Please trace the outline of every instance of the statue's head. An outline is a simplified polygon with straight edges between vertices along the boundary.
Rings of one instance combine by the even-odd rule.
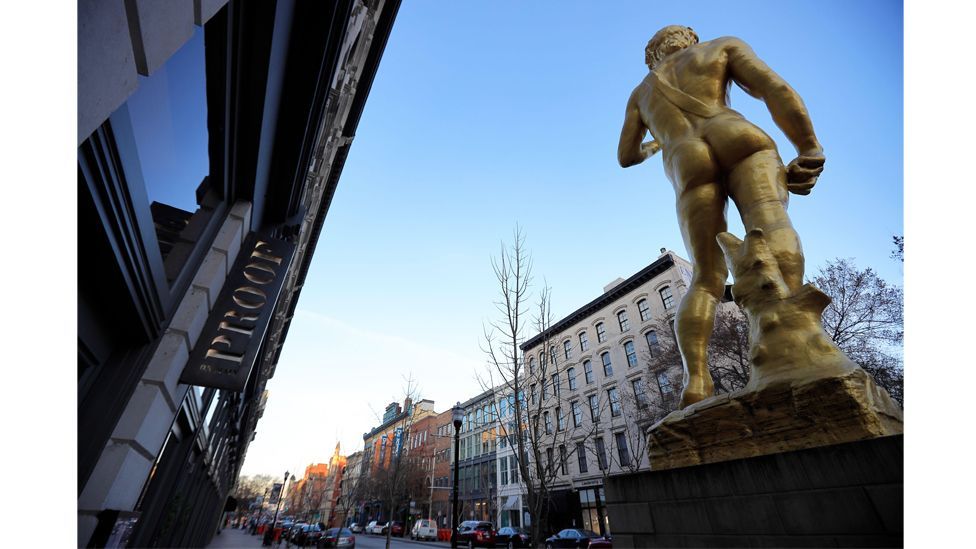
[[[649,69],[653,69],[663,58],[670,54],[698,43],[699,39],[693,30],[689,27],[677,25],[669,25],[658,31],[650,40],[645,49],[645,61]]]

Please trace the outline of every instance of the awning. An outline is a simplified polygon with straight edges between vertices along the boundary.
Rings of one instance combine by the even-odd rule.
[[[516,494],[511,496],[509,496],[505,504],[503,505],[502,510],[512,510],[519,509],[519,498]]]

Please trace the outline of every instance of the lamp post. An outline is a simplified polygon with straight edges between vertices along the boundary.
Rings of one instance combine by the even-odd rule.
[[[454,439],[454,463],[453,486],[452,522],[451,545],[452,548],[457,548],[458,508],[458,490],[459,468],[459,434],[464,414],[464,410],[458,401],[452,411],[452,417],[455,430]]]
[[[265,533],[263,545],[271,545],[274,537],[274,531],[278,514],[284,495],[286,486],[288,481],[289,474],[286,470],[281,491],[280,491],[275,513],[271,524],[269,530]]]

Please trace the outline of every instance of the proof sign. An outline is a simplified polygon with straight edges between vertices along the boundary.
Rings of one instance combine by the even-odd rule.
[[[250,233],[244,243],[232,270],[226,280],[180,379],[180,383],[238,391],[242,391],[253,367],[277,302],[294,249],[293,244],[256,233]]]

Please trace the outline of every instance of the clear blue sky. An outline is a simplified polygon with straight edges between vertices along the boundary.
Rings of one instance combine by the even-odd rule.
[[[616,164],[616,146],[628,94],[644,75],[643,48],[652,34],[667,24],[691,25],[703,41],[729,35],[741,37],[803,96],[827,156],[826,168],[811,196],[791,196],[790,214],[804,244],[808,277],[827,260],[846,256],[902,285],[902,264],[889,258],[892,235],[903,233],[903,37],[900,1],[755,2],[406,2],[400,9],[325,225],[275,377],[269,384],[271,396],[244,465],[243,474],[303,471],[306,464],[327,460],[338,437],[347,453],[362,447],[361,434],[374,426],[386,403],[402,397],[403,377],[410,371],[439,411],[480,391],[474,375],[485,363],[479,347],[483,324],[493,317],[497,288],[489,261],[519,222],[534,257],[537,288],[544,280],[553,288],[554,312],[560,318],[599,295],[608,282],[634,273],[654,260],[663,246],[687,258],[676,224],[673,189],[663,173],[660,156],[625,171]],[[776,138],[786,163],[795,151],[772,121],[763,104],[734,88],[733,106]],[[731,231],[742,233],[732,206]]]

